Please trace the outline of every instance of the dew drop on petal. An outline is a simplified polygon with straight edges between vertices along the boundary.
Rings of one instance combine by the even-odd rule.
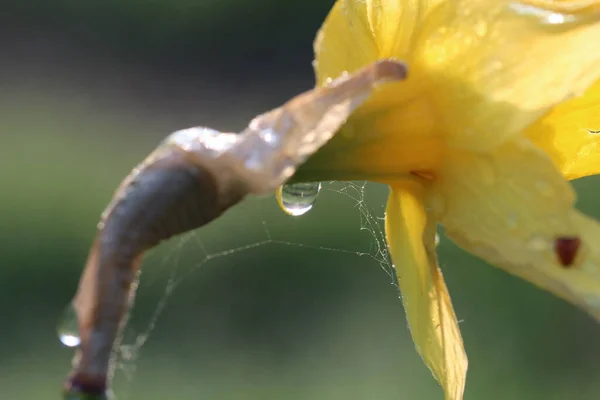
[[[269,146],[274,148],[278,146],[280,144],[281,138],[281,134],[278,133],[274,130],[269,128],[267,129],[263,129],[258,132],[259,137],[263,140],[263,142]]]
[[[489,186],[493,186],[495,182],[495,175],[493,170],[491,169],[482,169],[481,174],[482,172],[482,181],[485,185]]]
[[[446,212],[446,203],[444,198],[439,192],[434,192],[429,198],[427,204],[431,211],[434,216],[439,219],[443,217]]]
[[[294,216],[304,215],[311,210],[321,189],[321,182],[307,182],[305,183],[284,184],[277,193],[277,198],[280,205],[287,214]]]
[[[549,197],[553,195],[554,193],[552,186],[548,183],[543,181],[539,181],[534,184],[536,190],[544,196]]]
[[[518,226],[518,218],[516,215],[512,214],[510,216],[509,214],[506,220],[506,226],[511,230],[515,230]]]
[[[63,313],[61,318],[58,323],[57,330],[59,338],[62,344],[68,347],[75,347],[79,345],[81,341],[79,333],[78,320],[77,316],[76,311],[72,304],[69,304]]]
[[[509,5],[509,9],[519,15],[526,18],[530,18],[538,22],[539,24],[548,28],[553,28],[566,29],[575,24],[584,23],[589,19],[594,17],[593,13],[588,13],[587,17],[584,13],[569,13],[556,11],[552,9],[539,6],[518,1],[514,1]]]
[[[548,242],[547,240],[540,236],[534,236],[527,242],[527,246],[530,250],[537,251],[543,251],[548,249]]]
[[[474,27],[474,31],[477,36],[481,38],[485,36],[487,34],[488,30],[488,26],[486,21],[484,20],[480,20],[475,23]]]
[[[485,155],[480,154],[474,156],[472,160],[472,165],[473,177],[482,185],[486,187],[493,186],[496,181],[496,167],[493,161],[490,157]],[[466,130],[462,132],[466,135],[472,130]]]

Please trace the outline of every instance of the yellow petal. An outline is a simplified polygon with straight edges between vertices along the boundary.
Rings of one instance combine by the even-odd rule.
[[[363,2],[354,2],[359,4],[362,3],[366,11],[370,27],[373,34],[374,40],[378,47],[380,57],[384,58],[393,57],[406,58],[411,49],[411,46],[413,42],[412,37],[416,25],[420,18],[421,9],[426,2],[417,0],[368,0]]]
[[[334,79],[346,72],[351,72],[378,59],[391,58],[406,60],[412,48],[413,38],[416,28],[429,10],[441,0],[434,0],[426,1],[420,0],[338,0],[330,12],[316,37],[314,45],[315,57],[314,67],[318,85],[324,84],[328,78]]]
[[[486,155],[465,151],[448,152],[442,176],[437,181],[435,189],[440,197],[435,202],[438,216],[446,229],[446,234],[467,250],[498,266],[535,284],[585,309],[595,317],[600,319],[600,249],[598,242],[600,235],[600,227],[597,222],[582,215],[573,208],[574,194],[569,185],[546,154],[530,143],[527,139],[519,138],[503,145],[490,154]],[[564,261],[570,253],[576,257],[570,261]]]
[[[444,389],[446,400],[461,400],[463,395],[467,368],[467,361],[460,332],[447,289],[437,262],[435,248],[435,221],[429,220],[423,204],[425,193],[424,189],[419,183],[407,181],[393,187],[386,211],[386,233],[390,250],[395,267],[411,333],[417,349],[426,364]]]
[[[559,167],[567,179],[574,179],[600,173],[600,81],[597,81],[584,95],[565,102],[554,108],[550,113],[530,127],[525,133],[537,146],[545,150]]]
[[[345,72],[352,72],[378,59],[379,53],[367,17],[365,2],[339,0],[335,4],[317,35],[314,45],[315,56],[314,67],[318,86],[322,86],[329,79],[335,79]]]
[[[427,17],[416,48],[418,53],[414,64],[408,64],[411,71],[417,71],[430,86],[429,93],[441,122],[446,127],[449,144],[454,147],[479,151],[490,150],[517,134],[545,114],[550,108],[576,94],[583,92],[600,77],[600,53],[597,42],[600,35],[600,2],[587,0],[577,1],[501,1],[455,0],[444,2]]]

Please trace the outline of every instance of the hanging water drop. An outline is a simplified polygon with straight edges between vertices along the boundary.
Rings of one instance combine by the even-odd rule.
[[[288,214],[294,216],[299,216],[304,214],[311,210],[317,198],[318,194],[321,189],[321,182],[308,182],[302,183],[288,184],[281,186],[276,195],[280,207]]]
[[[77,316],[76,311],[72,304],[69,304],[65,310],[58,324],[57,328],[59,339],[64,346],[71,347],[75,347],[79,345],[81,341],[79,333],[78,320]]]

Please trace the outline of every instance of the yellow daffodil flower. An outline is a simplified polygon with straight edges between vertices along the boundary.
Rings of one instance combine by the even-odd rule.
[[[333,80],[388,57],[406,62],[409,79],[379,88],[370,99],[353,113],[335,136],[297,171],[294,180],[367,180],[388,183],[391,188],[386,214],[386,233],[410,327],[418,351],[443,388],[447,400],[459,400],[463,394],[468,363],[452,304],[436,259],[435,240],[437,223],[444,225],[446,235],[468,251],[587,310],[600,319],[600,224],[574,209],[575,196],[567,180],[600,172],[600,78],[600,1],[404,0],[337,0],[315,40],[317,86],[326,86]]]

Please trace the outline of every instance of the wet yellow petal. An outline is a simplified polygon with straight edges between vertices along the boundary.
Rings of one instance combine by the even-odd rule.
[[[366,7],[363,2],[341,0],[336,2],[317,35],[314,45],[315,56],[314,67],[318,86],[325,84],[328,79],[335,79],[345,72],[352,72],[378,59],[379,51],[374,39],[367,16]]]
[[[464,151],[455,151],[447,155],[445,168],[436,185],[437,194],[445,199],[442,207],[437,200],[439,217],[446,229],[446,234],[467,250],[481,257],[490,263],[524,278],[585,309],[595,317],[600,319],[600,249],[598,242],[600,235],[600,227],[597,222],[582,215],[573,208],[574,194],[554,164],[545,154],[526,139],[520,138],[503,145],[490,154],[486,155]],[[571,256],[575,255],[574,260],[564,261]]]
[[[428,219],[423,203],[425,194],[424,189],[420,184],[408,181],[393,187],[388,203],[386,214],[386,233],[391,254],[395,266],[404,305],[413,339],[420,355],[444,389],[446,400],[461,400],[463,395],[467,368],[467,361],[460,332],[447,289],[437,262],[435,248],[435,221]]]
[[[584,95],[565,102],[554,108],[550,113],[530,127],[525,133],[537,146],[545,150],[560,168],[567,180],[600,173],[600,81],[597,81]]]
[[[454,147],[480,151],[490,150],[517,134],[546,113],[550,108],[575,94],[582,93],[600,77],[600,54],[597,43],[600,33],[600,1],[502,1],[456,0],[444,2],[427,17],[417,47],[418,56],[409,67],[421,73],[430,86],[428,91],[443,125],[446,127],[449,144]]]
[[[318,85],[324,84],[328,78],[334,79],[346,72],[351,72],[378,59],[393,58],[409,61],[415,42],[415,36],[422,21],[427,15],[441,0],[337,0],[316,37],[314,45],[315,55],[315,70]]]
[[[416,0],[368,0],[363,3],[366,9],[369,22],[374,38],[379,50],[379,56],[383,58],[394,57],[405,59],[413,42],[412,37],[415,30],[415,26],[420,19],[421,8],[427,2]]]

